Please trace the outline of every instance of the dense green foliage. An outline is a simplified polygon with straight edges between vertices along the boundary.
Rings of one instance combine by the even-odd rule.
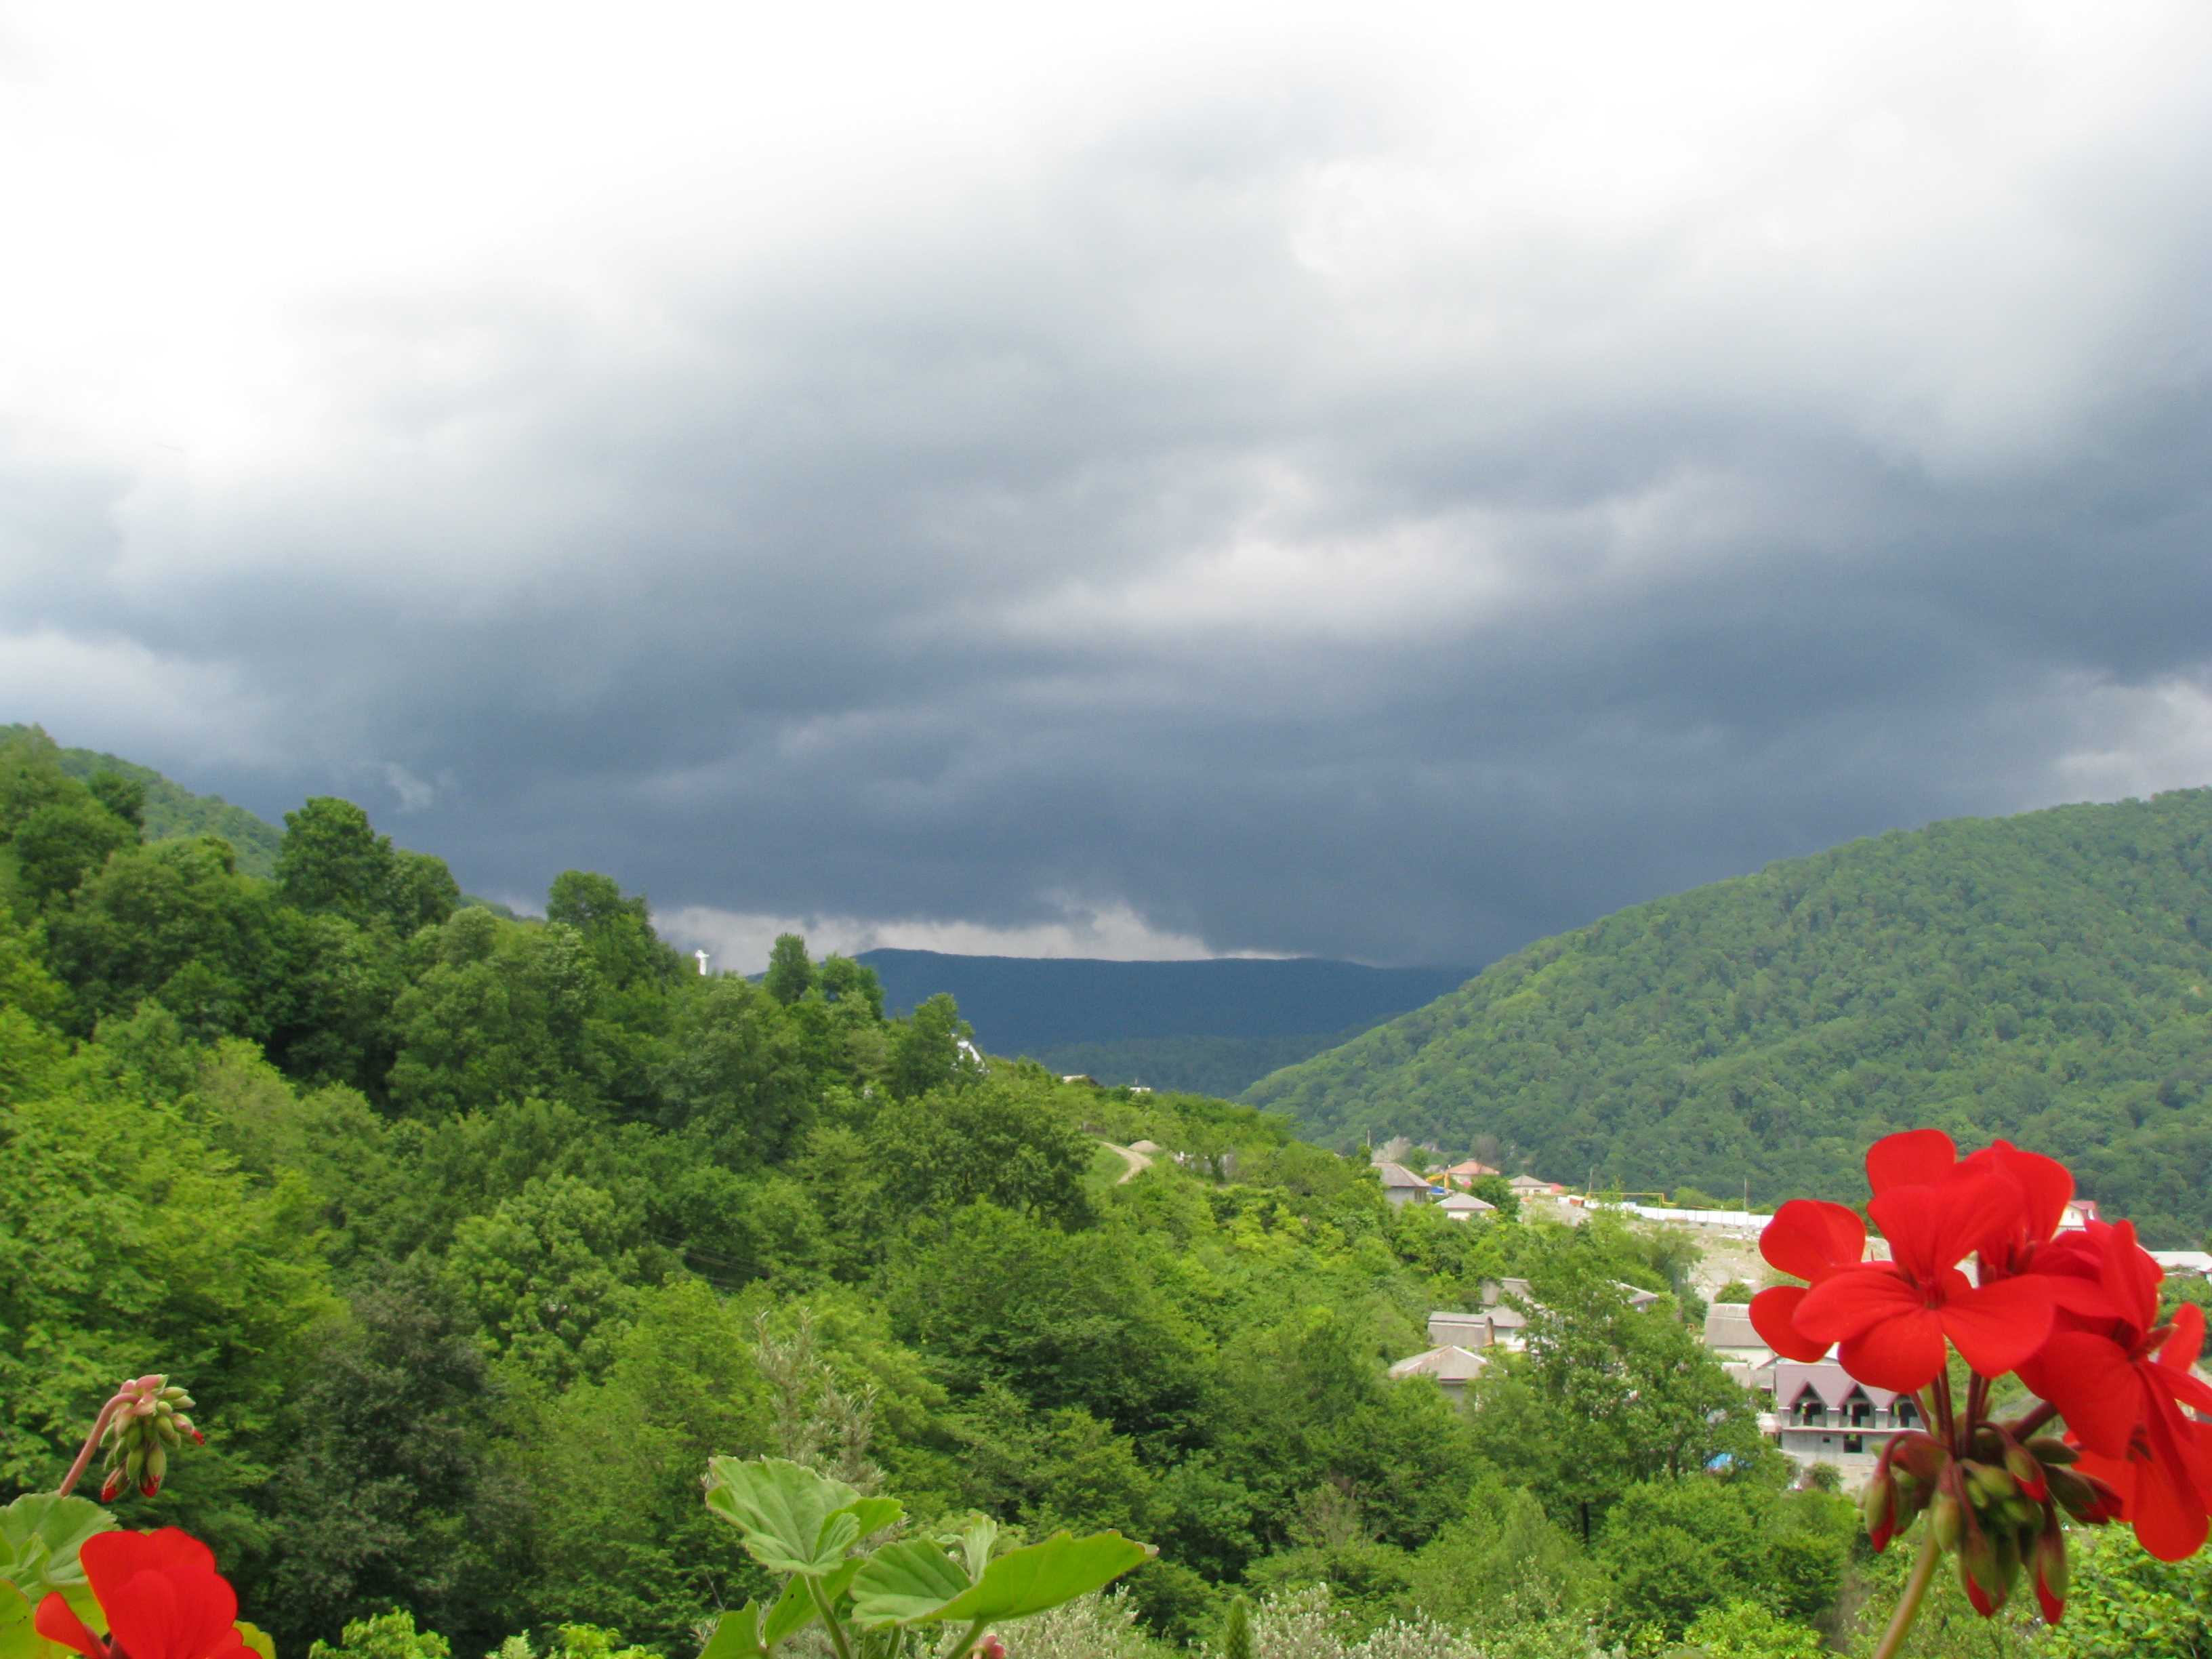
[[[1552,1179],[1650,1192],[1693,1184],[1759,1200],[1863,1193],[1857,1159],[1871,1139],[1897,1128],[1934,1123],[1970,1146],[2004,1135],[2065,1159],[2111,1215],[2134,1218],[2148,1243],[2193,1244],[2212,1223],[2212,790],[1893,833],[1621,912],[1583,930],[1529,946],[1437,1002],[1253,1086],[1244,1099],[1291,1115],[1324,1141],[1401,1133],[1458,1148],[1486,1137],[1516,1163]]]
[[[1291,1136],[1288,1121],[1212,1098],[1071,1086],[1033,1064],[978,1059],[950,998],[891,1018],[866,968],[787,943],[767,983],[701,974],[655,936],[643,897],[583,871],[554,882],[542,923],[460,907],[441,864],[394,847],[347,802],[313,800],[291,815],[269,880],[246,874],[218,838],[143,842],[130,789],[70,778],[35,736],[0,748],[0,1494],[52,1484],[117,1377],[160,1369],[190,1384],[211,1443],[179,1457],[159,1498],[122,1501],[126,1525],[179,1522],[207,1538],[283,1650],[424,1659],[436,1652],[608,1654],[624,1641],[690,1659],[702,1621],[769,1587],[699,1489],[709,1457],[781,1455],[900,1500],[923,1527],[981,1511],[1021,1534],[1115,1528],[1160,1547],[1127,1591],[1156,1638],[1216,1633],[1230,1595],[1329,1582],[1354,1632],[1431,1603],[1459,1623],[1580,1652],[1592,1631],[1652,1648],[1711,1605],[1750,1601],[1802,1628],[1840,1595],[1849,1508],[1824,1493],[1787,1493],[1736,1393],[1662,1300],[1632,1310],[1622,1281],[1666,1290],[1671,1262],[1610,1218],[1577,1229],[1389,1209],[1371,1170]],[[1422,1347],[1430,1309],[1480,1306],[1486,1281],[1526,1277],[1539,1303],[1528,1355],[1498,1360],[1472,1413],[1385,1365]],[[1628,1539],[1668,1530],[1695,1592],[1654,1585]],[[1150,1138],[1175,1152],[1135,1176],[1105,1145]]]

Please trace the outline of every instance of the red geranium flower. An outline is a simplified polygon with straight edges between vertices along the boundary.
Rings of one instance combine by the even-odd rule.
[[[1837,1270],[1808,1288],[1795,1311],[1793,1325],[1806,1344],[1838,1342],[1843,1367],[1859,1381],[1901,1392],[1917,1391],[1944,1371],[1948,1338],[1977,1372],[1990,1377],[2012,1370],[2035,1353],[2051,1331],[2053,1291],[2039,1277],[2021,1275],[1974,1286],[1956,1265],[1986,1239],[2009,1239],[2021,1226],[2022,1194],[2010,1181],[1974,1169],[1938,1162],[1949,1140],[1936,1131],[1922,1131],[1879,1142],[1868,1156],[1869,1174],[1877,1190],[1868,1208],[1889,1244],[1892,1260]]]
[[[2146,1548],[2164,1560],[2190,1556],[2205,1542],[2212,1498],[2212,1429],[2187,1417],[2184,1406],[2212,1411],[2212,1390],[2191,1373],[2205,1335],[2202,1310],[2185,1304],[2169,1326],[2156,1325],[2161,1268],[2137,1245],[2131,1222],[2094,1224],[2039,1254],[2037,1273],[2068,1291],[2094,1284],[2113,1317],[2098,1318],[2069,1310],[2041,1352],[2021,1370],[2023,1382],[2058,1407],[2083,1455],[2081,1468],[2120,1492],[2124,1514]]]
[[[110,1638],[104,1642],[89,1630],[58,1592],[43,1598],[33,1620],[39,1634],[92,1659],[256,1659],[235,1626],[237,1606],[234,1592],[217,1571],[209,1547],[174,1527],[151,1532],[112,1531],[87,1539],[78,1552],[88,1581],[110,1625]]]
[[[2020,1200],[2002,1230],[1975,1242],[1981,1283],[2030,1271],[2038,1251],[2056,1237],[2074,1189],[2072,1173],[2055,1159],[2021,1150],[2002,1139],[1963,1160],[1961,1167],[2003,1182],[2014,1190]]]
[[[1816,1285],[1840,1270],[1860,1264],[1864,1253],[1866,1230],[1860,1218],[1846,1206],[1819,1200],[1793,1200],[1782,1206],[1760,1235],[1761,1255],[1775,1268]],[[1829,1344],[1813,1341],[1796,1329],[1794,1315],[1808,1293],[1807,1286],[1774,1286],[1759,1292],[1749,1305],[1752,1323],[1767,1346],[1786,1358],[1810,1362],[1825,1358]]]

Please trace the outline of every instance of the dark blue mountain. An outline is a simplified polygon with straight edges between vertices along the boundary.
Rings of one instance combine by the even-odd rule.
[[[951,994],[986,1050],[1004,1054],[1036,1054],[1066,1045],[1172,1038],[1289,1038],[1346,1032],[1425,1005],[1465,981],[1470,970],[1440,968],[1382,969],[1318,958],[1137,961],[965,956],[884,948],[859,957],[878,972],[890,1008],[906,1010],[939,991]]]

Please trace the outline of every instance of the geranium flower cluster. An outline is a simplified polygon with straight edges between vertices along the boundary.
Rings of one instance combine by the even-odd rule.
[[[2045,1617],[2055,1623],[2063,1610],[2067,1567],[2061,1512],[2086,1523],[2125,1519],[2150,1552],[2168,1561],[2191,1555],[2205,1543],[2212,1506],[2212,1425],[2193,1413],[2212,1411],[2212,1389],[2191,1373],[2205,1333],[2201,1310],[2184,1305],[2167,1323],[2159,1322],[2160,1269],[2125,1222],[2058,1231],[2075,1188],[2063,1164],[2001,1141],[1962,1160],[1948,1136],[1929,1128],[1887,1137],[1869,1151],[1869,1215],[1888,1246],[1889,1261],[1866,1261],[1867,1226],[1844,1206],[1802,1199],[1783,1206],[1761,1238],[1769,1264],[1807,1283],[1765,1290],[1751,1304],[1753,1325],[1778,1355],[1808,1362],[1834,1354],[1857,1381],[1911,1396],[1929,1429],[1893,1437],[1864,1494],[1869,1530],[1877,1549],[1929,1511],[1926,1563],[1954,1552],[1966,1595],[1985,1617],[2003,1606],[2022,1570],[2030,1570]],[[1988,1412],[1992,1382],[2015,1373],[2039,1402],[2013,1421],[1996,1421]],[[1950,1358],[1954,1349],[1968,1370],[1958,1387]],[[2063,1439],[2038,1431],[2063,1418]]]

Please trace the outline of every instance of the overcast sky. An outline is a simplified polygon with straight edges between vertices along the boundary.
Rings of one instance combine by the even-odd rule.
[[[345,793],[478,891],[528,903],[562,867],[596,866],[647,891],[671,930],[745,968],[793,921],[823,944],[1144,957],[1261,951],[1471,964],[1627,903],[1893,826],[2211,782],[2212,13],[2198,3],[1906,4],[864,4],[45,3],[0,10],[0,712],[276,815],[309,793]]]

